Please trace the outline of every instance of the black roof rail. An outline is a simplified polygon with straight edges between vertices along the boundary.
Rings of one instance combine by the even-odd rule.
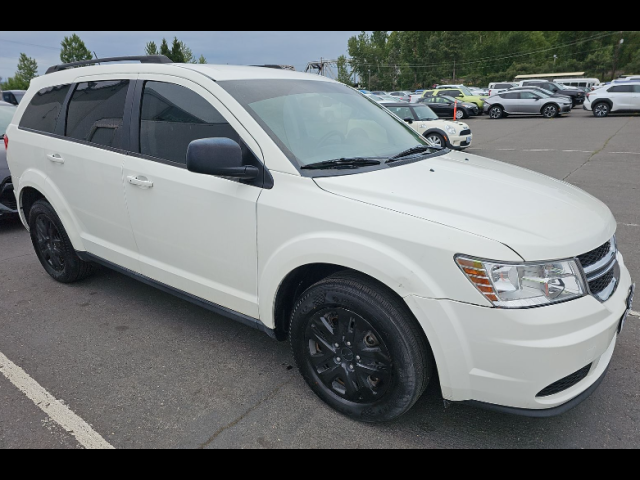
[[[95,59],[55,65],[48,68],[45,74],[47,74],[75,67],[95,64],[100,63],[122,61],[138,61],[142,63],[153,63],[160,64],[173,63],[171,59],[164,55],[147,55],[143,56],[134,56],[112,57],[99,59]]]

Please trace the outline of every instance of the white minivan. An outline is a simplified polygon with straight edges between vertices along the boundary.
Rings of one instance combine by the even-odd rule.
[[[311,389],[326,403],[346,416],[369,423],[397,418],[413,405],[436,377],[444,399],[522,415],[548,416],[564,412],[586,398],[603,380],[632,301],[634,287],[615,240],[616,221],[605,204],[570,184],[505,163],[431,145],[400,118],[348,86],[321,76],[261,67],[218,65],[173,64],[164,56],[119,58],[128,64],[95,60],[51,67],[46,74],[34,79],[6,132],[5,143],[19,212],[44,271],[61,283],[78,281],[90,275],[98,263],[289,342],[298,368]]]

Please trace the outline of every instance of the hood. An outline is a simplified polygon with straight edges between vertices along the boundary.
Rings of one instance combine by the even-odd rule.
[[[525,260],[548,260],[572,257],[585,253],[605,243],[615,233],[616,223],[607,206],[587,193],[569,184],[526,169],[462,152],[451,153],[413,163],[366,173],[314,179],[319,187],[331,193],[455,228],[501,242],[514,250]],[[473,255],[473,246],[466,252],[457,252]]]

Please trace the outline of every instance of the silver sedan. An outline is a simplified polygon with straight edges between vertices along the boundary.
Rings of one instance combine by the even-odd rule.
[[[531,89],[532,90],[505,91],[501,93],[490,97],[485,100],[483,111],[488,114],[490,118],[495,119],[503,118],[508,115],[541,115],[547,118],[551,118],[556,117],[571,111],[572,104],[570,99],[562,97],[553,97],[542,92]]]

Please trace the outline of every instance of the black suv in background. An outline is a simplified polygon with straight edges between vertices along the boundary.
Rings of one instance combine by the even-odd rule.
[[[581,90],[567,87],[554,82],[542,80],[528,80],[520,82],[520,86],[524,87],[529,86],[539,87],[550,91],[555,94],[559,94],[570,97],[572,101],[572,107],[583,104],[585,100],[585,92]]]

